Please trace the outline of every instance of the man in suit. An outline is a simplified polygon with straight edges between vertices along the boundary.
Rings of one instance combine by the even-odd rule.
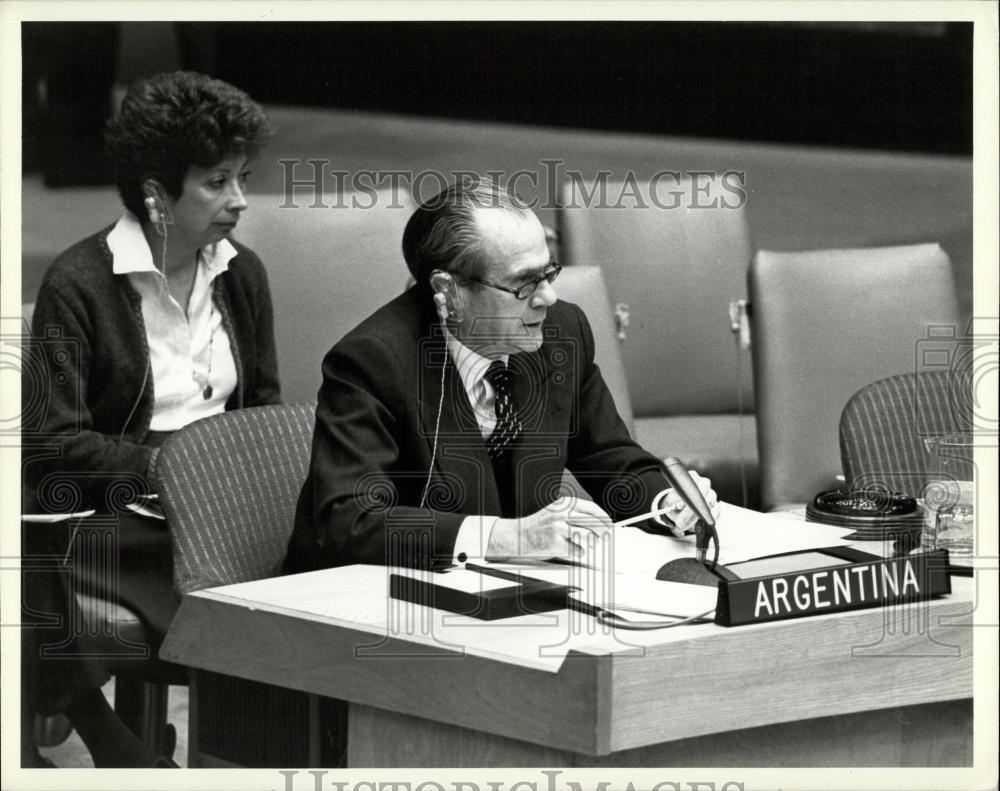
[[[558,302],[554,283],[561,269],[552,258],[541,223],[519,198],[492,180],[455,184],[416,209],[403,235],[403,253],[416,284],[369,317],[334,346],[324,359],[310,469],[300,497],[285,568],[292,572],[353,563],[438,567],[480,558],[551,557],[579,560],[616,521],[666,505],[671,516],[657,527],[679,536],[694,524],[696,517],[666,484],[659,462],[632,441],[594,361],[594,340],[585,316],[574,304]],[[571,470],[594,502],[564,495],[563,469]],[[696,478],[710,507],[717,513],[717,498],[706,479]]]

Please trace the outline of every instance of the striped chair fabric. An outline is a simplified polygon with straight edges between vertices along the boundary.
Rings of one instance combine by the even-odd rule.
[[[314,403],[266,406],[229,412],[196,422],[176,432],[163,446],[156,468],[163,508],[173,536],[174,586],[180,595],[204,588],[270,577],[278,572],[292,527],[297,498],[308,469],[315,410]]]
[[[173,535],[174,587],[181,594],[215,586],[271,577],[278,573],[292,527],[297,499],[308,469],[315,410],[314,403],[267,406],[229,412],[191,424],[177,432],[163,445],[157,471],[164,510]],[[197,703],[192,704],[188,766],[193,767],[242,766],[260,769],[288,766],[343,766],[346,749],[346,703],[298,691],[215,673],[198,672],[193,688]],[[282,725],[278,732],[261,727],[260,711],[273,712]]]
[[[920,496],[925,485],[928,452],[923,439],[944,434],[970,431],[972,423],[971,386],[968,378],[952,370],[936,370],[927,372],[901,374],[879,380],[861,389],[850,398],[842,413],[839,430],[842,463],[846,480],[853,490],[890,490]]]

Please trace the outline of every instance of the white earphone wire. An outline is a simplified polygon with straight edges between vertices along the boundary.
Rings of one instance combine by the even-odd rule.
[[[442,364],[440,384],[440,393],[432,446],[432,455],[427,476],[422,492],[420,504],[421,509],[425,507],[430,484],[432,479],[438,444],[440,422],[443,408],[445,381],[445,376],[449,355],[447,351],[447,342],[445,342],[445,358]],[[447,340],[447,333],[446,318],[448,313],[445,305],[437,305],[438,313],[441,324],[443,337]]]

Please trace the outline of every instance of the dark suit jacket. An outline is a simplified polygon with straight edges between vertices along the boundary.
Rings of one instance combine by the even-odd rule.
[[[501,515],[501,505],[493,470],[463,384],[448,354],[428,288],[416,285],[361,323],[330,350],[323,362],[323,382],[319,393],[310,471],[300,496],[286,563],[287,571],[301,571],[353,563],[432,566],[450,562],[460,522],[470,514]],[[511,451],[515,480],[516,515],[528,515],[553,502],[562,492],[563,469],[570,469],[593,498],[617,520],[646,511],[654,495],[667,486],[656,459],[632,442],[594,360],[594,340],[584,313],[574,304],[558,302],[548,310],[541,350],[512,356],[514,399],[525,429]],[[430,467],[440,402],[438,445],[426,508],[418,508]]]

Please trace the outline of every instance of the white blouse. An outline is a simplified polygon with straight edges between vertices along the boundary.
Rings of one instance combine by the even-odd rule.
[[[224,239],[199,251],[196,271],[187,311],[171,296],[166,277],[154,263],[152,253],[136,217],[127,211],[107,237],[115,274],[126,274],[141,298],[141,306],[150,356],[150,369],[154,398],[150,431],[170,431],[178,429],[198,419],[223,412],[227,400],[237,386],[237,375],[229,337],[222,323],[222,318],[212,299],[212,283],[217,276],[228,269],[228,262],[238,254],[234,246]]]

